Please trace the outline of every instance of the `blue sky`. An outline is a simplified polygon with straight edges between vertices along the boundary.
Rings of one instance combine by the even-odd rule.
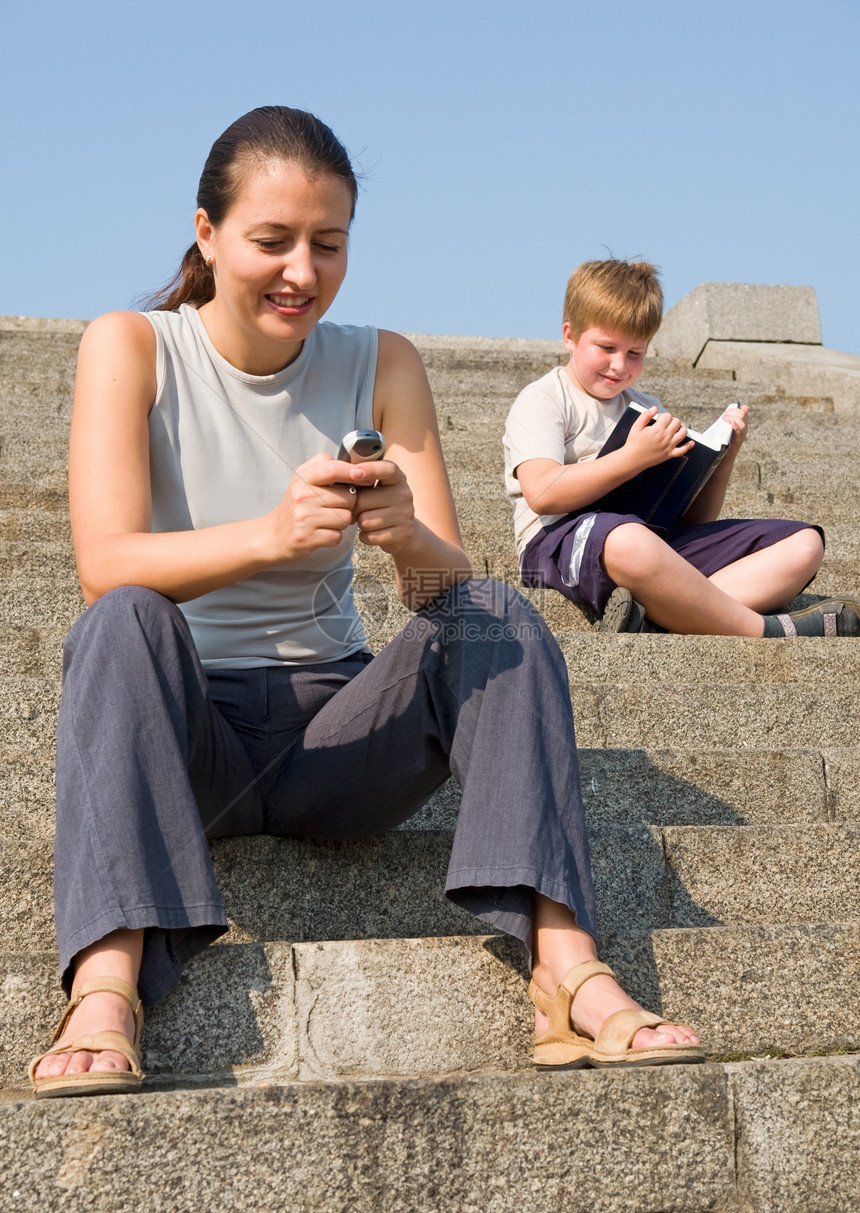
[[[557,337],[565,278],[580,261],[607,254],[642,256],[659,264],[669,305],[704,280],[804,284],[817,289],[825,345],[860,354],[860,284],[857,50],[860,45],[860,4],[855,0],[725,0],[720,6],[685,3],[521,3],[437,0],[431,5],[345,0],[312,3],[157,0],[135,4],[87,0],[71,5],[35,1],[6,7],[0,19],[0,138],[5,187],[0,192],[0,314],[85,317],[128,305],[169,278],[190,240],[197,178],[211,143],[235,117],[259,104],[284,103],[312,109],[334,128],[366,175],[352,237],[350,275],[329,317],[406,331],[498,336]]]

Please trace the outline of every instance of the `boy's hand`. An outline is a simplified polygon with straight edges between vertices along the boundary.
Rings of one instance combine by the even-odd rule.
[[[746,420],[749,410],[748,405],[732,405],[723,415],[723,419],[731,426],[734,433],[732,446],[738,449],[745,439],[748,431]]]
[[[677,458],[687,453],[694,445],[693,440],[687,441],[687,430],[681,421],[667,412],[659,412],[653,405],[639,417],[631,428],[624,448],[634,455],[640,470],[656,465],[670,458]]]

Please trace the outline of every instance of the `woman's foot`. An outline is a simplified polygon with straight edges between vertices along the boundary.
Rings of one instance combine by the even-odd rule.
[[[79,1037],[102,1031],[117,1031],[132,1044],[135,1036],[135,1020],[130,1006],[121,996],[107,992],[94,992],[83,999],[73,1012],[62,1035],[55,1043],[54,1047],[59,1047]],[[114,1072],[129,1071],[129,1061],[119,1053],[109,1050],[83,1051],[45,1056],[34,1071],[34,1078],[39,1079],[89,1072]],[[77,993],[73,990],[72,1002]]]
[[[69,1015],[68,1021],[62,1024],[62,1033],[51,1047],[56,1049],[79,1038],[102,1032],[117,1032],[126,1040],[133,1056],[137,1056],[135,1013],[129,1001],[138,1004],[136,990],[142,955],[143,930],[122,930],[112,932],[76,956],[71,999],[72,1004],[83,990],[91,989]],[[121,1074],[132,1069],[129,1059],[115,1049],[105,1048],[43,1055],[31,1075],[36,1082],[83,1074]],[[112,1081],[120,1085],[123,1080],[117,1078]],[[142,1013],[138,1006],[138,1014],[142,1023]],[[101,985],[106,985],[108,989],[96,989]],[[108,1039],[107,1044],[119,1044]]]
[[[625,993],[613,976],[601,974],[592,977],[581,986],[572,1001],[570,1014],[571,1026],[577,1033],[595,1039],[609,1016],[621,1010],[642,1010],[643,1008]],[[700,1038],[690,1027],[676,1024],[662,1024],[654,1028],[642,1027],[631,1040],[630,1048],[643,1049],[675,1044],[684,1045],[700,1045]],[[533,977],[538,987],[552,999],[566,973],[557,978],[539,964],[534,968]],[[539,1037],[548,1027],[548,1017],[537,1007],[535,1013],[535,1031]]]
[[[555,998],[561,984],[576,966],[598,960],[594,937],[577,925],[575,917],[569,907],[537,894],[534,903],[534,953],[533,982],[546,997],[540,1000],[545,1003]],[[595,1040],[609,1017],[620,1011],[644,1011],[639,1005],[624,992],[609,970],[589,976],[577,989],[570,1005],[570,1027],[581,1036]],[[639,1028],[628,1043],[630,1049],[650,1049],[677,1046],[700,1046],[698,1034],[684,1024],[662,1024]],[[548,1016],[537,1006],[535,1020],[537,1036],[543,1035],[548,1026]]]

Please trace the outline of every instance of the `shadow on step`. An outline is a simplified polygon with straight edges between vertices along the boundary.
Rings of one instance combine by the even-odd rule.
[[[750,825],[746,810],[762,803],[768,790],[761,779],[762,758],[758,753],[717,750],[694,753],[664,749],[642,749],[584,748],[579,750],[583,803],[589,824],[615,823],[653,825]],[[791,756],[774,754],[767,757],[784,787]]]
[[[280,1034],[277,1021],[291,1016],[293,978],[288,949],[269,955],[262,943],[238,948],[212,948],[186,967],[176,991],[148,1010],[144,1040],[144,1068],[148,1074],[219,1075],[219,1085],[231,1084],[232,1066],[265,1066]]]

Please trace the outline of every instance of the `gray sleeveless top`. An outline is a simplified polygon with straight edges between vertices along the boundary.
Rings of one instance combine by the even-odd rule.
[[[377,357],[377,330],[318,322],[292,364],[273,376],[253,376],[237,370],[216,351],[195,308],[184,305],[176,312],[148,312],[157,340],[157,396],[149,418],[153,532],[167,532],[201,528],[265,515],[277,505],[297,467],[321,450],[336,455],[343,435],[356,428],[372,428],[372,403]],[[239,668],[334,661],[365,647],[365,639],[352,597],[352,550],[356,528],[348,528],[339,546],[317,550],[299,563],[279,563],[251,577],[181,604],[204,667]]]

